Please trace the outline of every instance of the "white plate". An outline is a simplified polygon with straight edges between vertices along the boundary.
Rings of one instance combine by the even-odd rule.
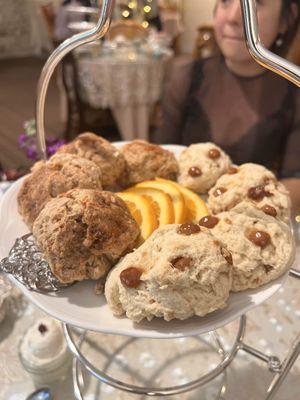
[[[81,282],[56,294],[40,294],[28,290],[15,279],[11,278],[14,282],[33,303],[55,318],[81,328],[95,331],[136,337],[159,338],[172,338],[197,335],[214,330],[231,322],[268,299],[284,284],[288,274],[285,274],[276,280],[260,288],[239,293],[230,294],[227,307],[203,317],[194,317],[184,321],[176,321],[166,322],[160,319],[155,319],[151,322],[144,322],[137,324],[126,318],[118,318],[113,316],[103,296],[96,296],[93,291],[95,283],[91,282]],[[0,210],[1,229],[0,234],[0,259],[6,257],[17,238],[29,232],[22,220],[17,210],[17,194],[24,178],[16,181],[4,195]],[[182,146],[164,146],[178,155],[183,148]],[[118,142],[118,146],[123,144]]]

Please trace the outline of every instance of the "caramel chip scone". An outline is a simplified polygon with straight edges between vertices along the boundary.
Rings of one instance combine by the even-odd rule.
[[[145,318],[150,321],[155,317],[163,318],[167,321],[174,319],[183,320],[195,315],[202,316],[224,307],[228,298],[232,280],[231,273],[231,265],[219,244],[210,233],[200,229],[199,225],[190,223],[181,225],[169,225],[159,228],[141,247],[124,257],[109,274],[105,286],[105,296],[114,315],[119,316],[125,314],[129,318],[137,322]]]
[[[228,155],[220,148],[212,143],[208,142],[206,143],[192,144],[187,149],[183,150],[179,158],[179,171],[178,182],[185,187],[198,193],[207,193],[210,188],[214,185],[219,177],[228,171],[232,163]]]
[[[68,144],[61,146],[58,151],[60,153],[68,153],[75,154],[92,161],[102,170],[102,185],[105,190],[114,190],[118,189],[123,185],[125,170],[125,159],[121,152],[109,142],[103,138],[92,133],[87,132],[79,135],[75,140]]]
[[[153,179],[157,177],[173,180],[176,180],[178,172],[178,164],[175,157],[172,152],[162,148],[161,146],[140,140],[135,140],[122,147],[121,151],[125,158],[127,166],[127,186],[133,185],[144,181]]]
[[[221,213],[213,217],[215,221],[213,226],[209,228],[210,231],[221,244],[232,256],[233,279],[232,288],[233,291],[240,291],[261,286],[277,278],[289,269],[293,262],[295,254],[295,247],[293,238],[290,228],[284,223],[265,213],[248,203],[241,203],[230,211]]]
[[[74,189],[50,201],[40,213],[33,226],[33,234],[39,247],[48,262],[53,273],[61,282],[70,283],[87,279],[98,279],[106,275],[112,266],[125,254],[133,249],[139,236],[140,232],[138,225],[132,217],[125,203],[113,193],[101,191],[84,189]]]
[[[266,168],[260,165],[249,163],[230,169],[227,174],[220,177],[213,188],[209,191],[208,206],[212,213],[217,214],[223,211],[227,211],[231,209],[239,203],[246,200],[255,204],[256,207],[267,213],[271,213],[286,222],[289,222],[290,217],[291,203],[289,193],[282,183],[277,180],[273,173]],[[275,208],[275,212],[271,209],[269,207]]]
[[[67,154],[55,154],[48,162],[41,161],[37,162],[32,168],[32,172],[24,181],[18,194],[18,210],[23,219],[30,229],[32,229],[32,225],[42,209],[48,202],[62,193],[64,193],[74,188],[102,189],[102,176],[101,171],[95,163],[75,155]]]

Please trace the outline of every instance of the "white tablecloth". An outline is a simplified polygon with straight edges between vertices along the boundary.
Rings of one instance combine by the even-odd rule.
[[[137,56],[128,54],[128,59],[105,56],[92,58],[78,57],[78,63],[80,91],[83,100],[95,108],[111,108],[115,117],[123,140],[132,140],[136,138],[148,140],[149,122],[150,114],[156,102],[161,98],[165,73],[168,61],[171,56],[162,56],[158,58],[143,56]]]

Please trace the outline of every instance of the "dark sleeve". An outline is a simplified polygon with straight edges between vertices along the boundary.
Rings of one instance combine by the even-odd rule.
[[[298,89],[294,90],[295,96],[295,105],[294,112],[293,125],[288,137],[285,150],[281,172],[281,177],[284,178],[300,177],[300,90]]]
[[[153,142],[163,144],[181,144],[181,135],[184,122],[184,117],[187,98],[191,82],[192,75],[193,61],[184,59],[175,59],[168,74],[163,97],[161,111],[158,124],[158,128],[151,139]]]

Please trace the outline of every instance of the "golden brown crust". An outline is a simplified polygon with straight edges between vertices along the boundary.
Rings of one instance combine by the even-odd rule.
[[[132,250],[140,233],[138,226],[132,217],[125,203],[113,193],[84,189],[74,189],[60,196],[48,203],[34,223],[33,232],[39,246],[47,260],[53,273],[63,282],[72,282],[87,279],[98,279],[104,276],[117,261],[122,256]]]
[[[167,179],[176,180],[178,172],[178,165],[174,155],[169,151],[164,149],[158,145],[149,143],[141,140],[136,140],[124,146],[121,150],[125,158],[127,166],[127,184],[130,185],[159,177]]]
[[[103,138],[92,133],[87,132],[78,136],[75,140],[68,144],[61,146],[57,153],[67,153],[76,154],[92,161],[101,168],[102,174],[102,180],[103,188],[111,190],[122,183],[125,171],[125,163],[124,156],[113,145]]]
[[[34,165],[31,175],[26,178],[18,194],[18,207],[19,211],[28,227],[32,228],[33,223],[47,202],[58,196],[60,194],[77,187],[83,188],[102,189],[101,180],[101,170],[92,162],[72,154],[56,154],[47,162],[39,162]]]

